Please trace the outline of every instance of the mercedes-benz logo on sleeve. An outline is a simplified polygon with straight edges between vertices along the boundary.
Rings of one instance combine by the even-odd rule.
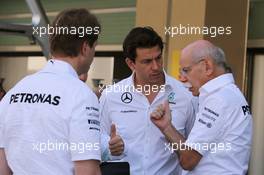
[[[122,102],[127,103],[127,104],[131,102],[133,98],[131,93],[129,92],[124,92],[121,97]]]

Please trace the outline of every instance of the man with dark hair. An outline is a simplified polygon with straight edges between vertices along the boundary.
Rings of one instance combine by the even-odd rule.
[[[35,74],[26,77],[16,84],[6,95],[0,105],[0,175],[18,174],[37,175],[100,175],[99,162],[101,158],[100,149],[100,132],[99,111],[98,101],[95,95],[77,76],[87,72],[89,68],[94,56],[100,25],[95,16],[85,9],[70,9],[59,13],[52,25],[53,31],[50,36],[50,47],[52,57],[44,68]],[[86,29],[84,33],[82,29]]]
[[[100,31],[100,25],[98,21],[94,15],[90,14],[90,12],[84,9],[79,9],[77,10],[66,10],[60,13],[55,19],[52,24],[53,30],[52,34],[49,37],[51,54],[62,54],[68,56],[78,56],[84,42],[85,42],[91,49],[98,39],[98,35]]]
[[[155,46],[158,46],[162,54],[163,48],[163,43],[161,38],[151,27],[139,28],[141,27],[133,29],[129,34],[128,34],[123,43],[123,48],[124,56],[125,58],[129,58],[134,62],[137,55],[136,50],[138,48],[151,48]]]
[[[131,76],[114,85],[109,87],[104,90],[100,99],[100,109],[102,132],[109,136],[108,141],[102,141],[105,155],[110,152],[109,159],[114,159],[121,158],[121,160],[129,162],[132,175],[141,175],[145,174],[152,175],[156,174],[177,175],[181,173],[181,169],[177,161],[175,162],[176,155],[170,150],[170,146],[163,135],[152,123],[149,116],[153,109],[155,109],[159,103],[165,99],[169,99],[173,115],[173,123],[183,135],[187,135],[192,127],[194,113],[194,109],[191,102],[192,96],[180,82],[167,75],[163,69],[163,61],[162,57],[163,43],[161,38],[151,27],[136,27],[129,32],[124,41],[123,47],[126,63],[133,72]],[[118,141],[112,137],[117,135],[122,138],[122,142]]]

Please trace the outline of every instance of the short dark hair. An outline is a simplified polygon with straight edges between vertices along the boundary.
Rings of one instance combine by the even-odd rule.
[[[84,42],[88,43],[91,48],[96,41],[97,41],[100,30],[100,24],[95,16],[86,9],[82,8],[78,9],[68,9],[63,11],[58,14],[52,24],[52,27],[56,29],[64,28],[69,30],[76,29],[76,30],[69,33],[59,33],[54,30],[55,32],[49,35],[50,47],[51,54],[62,54],[66,56],[77,56],[79,53]],[[81,36],[79,29],[83,29]],[[87,33],[87,29],[89,30]]]
[[[136,49],[139,48],[150,48],[154,47],[158,45],[162,53],[163,48],[163,44],[162,39],[151,27],[135,27],[129,32],[125,39],[123,43],[123,50],[125,58],[128,58],[135,62],[135,58],[137,57],[136,53]]]

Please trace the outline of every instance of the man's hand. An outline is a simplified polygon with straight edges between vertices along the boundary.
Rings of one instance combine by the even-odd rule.
[[[80,161],[74,161],[74,175],[101,175],[101,173],[99,165],[99,161],[95,160],[84,160]]]
[[[124,151],[124,143],[122,139],[119,135],[118,136],[116,132],[116,128],[115,124],[112,124],[111,127],[110,139],[109,144],[109,149],[111,153],[112,156],[120,156]]]
[[[167,100],[163,103],[165,104],[160,104],[155,111],[153,111],[150,115],[151,120],[163,133],[164,131],[167,127],[171,126],[171,114],[168,101]]]
[[[156,110],[152,112],[150,116],[152,121],[161,131],[165,136],[169,142],[178,145],[180,145],[180,143],[184,143],[186,141],[184,137],[180,134],[172,124],[171,121],[171,114],[168,101],[165,101],[163,105],[159,105]],[[202,157],[202,155],[198,152],[193,149],[189,148],[184,149],[182,150],[177,148],[174,149],[175,151],[178,155],[180,163],[183,169],[186,170],[191,171],[199,162]]]

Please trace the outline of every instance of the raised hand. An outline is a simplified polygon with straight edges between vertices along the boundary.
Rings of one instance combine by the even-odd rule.
[[[153,111],[150,115],[151,121],[162,131],[164,131],[167,127],[171,125],[171,114],[168,101],[167,100],[162,104],[161,104],[157,107],[155,111]]]
[[[115,124],[112,124],[111,127],[110,139],[109,144],[109,149],[111,153],[112,156],[120,156],[124,151],[124,143],[122,139],[118,134],[117,136],[116,128]]]

